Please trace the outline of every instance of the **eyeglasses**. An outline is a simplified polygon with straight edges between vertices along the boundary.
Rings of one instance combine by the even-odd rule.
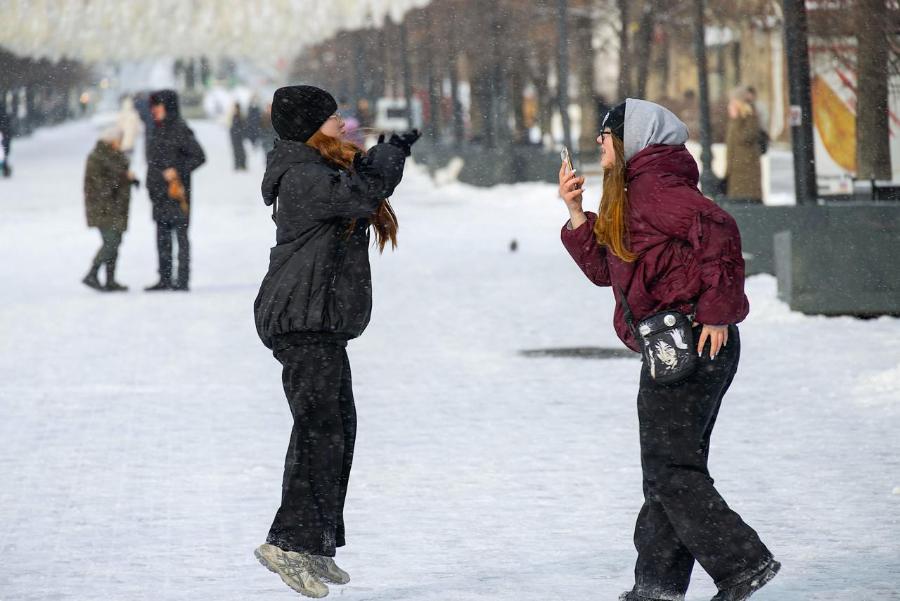
[[[343,116],[340,111],[337,111],[328,118],[331,119],[343,120]]]
[[[600,134],[601,144],[605,143],[605,137],[609,135],[612,135],[613,132],[609,131],[601,131]]]

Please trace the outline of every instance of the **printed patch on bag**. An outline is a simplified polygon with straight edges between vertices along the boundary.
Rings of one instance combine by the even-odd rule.
[[[671,336],[671,344],[661,338],[657,339],[650,349],[649,357],[649,366],[651,377],[656,377],[657,359],[661,364],[661,369],[666,372],[671,372],[678,368],[679,360],[678,353],[676,349],[687,350],[688,346],[683,339],[680,330],[674,330],[669,333]]]

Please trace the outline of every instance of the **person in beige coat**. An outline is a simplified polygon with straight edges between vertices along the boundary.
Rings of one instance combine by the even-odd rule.
[[[135,144],[143,128],[143,124],[139,114],[135,108],[131,97],[127,96],[122,100],[121,109],[117,116],[116,127],[121,131],[122,135],[120,150],[130,157],[134,150]]]
[[[747,101],[745,90],[742,88],[732,93],[728,106],[728,123],[726,133],[726,148],[727,165],[726,169],[727,187],[726,197],[757,202],[762,202],[760,155],[761,157],[759,120],[752,105]]]

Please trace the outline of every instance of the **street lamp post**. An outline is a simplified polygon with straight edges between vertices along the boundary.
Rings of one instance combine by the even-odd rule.
[[[787,54],[790,107],[790,119],[794,169],[795,189],[797,205],[815,204],[817,200],[817,189],[812,122],[812,108],[810,88],[810,71],[807,38],[808,34],[805,0],[783,0],[783,7],[786,49]]]

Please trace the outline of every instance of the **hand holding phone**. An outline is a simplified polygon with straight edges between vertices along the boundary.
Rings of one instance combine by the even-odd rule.
[[[567,148],[563,147],[561,154],[562,163],[559,175],[559,194],[571,212],[581,213],[581,208],[584,178],[577,175],[573,166],[570,155]]]

